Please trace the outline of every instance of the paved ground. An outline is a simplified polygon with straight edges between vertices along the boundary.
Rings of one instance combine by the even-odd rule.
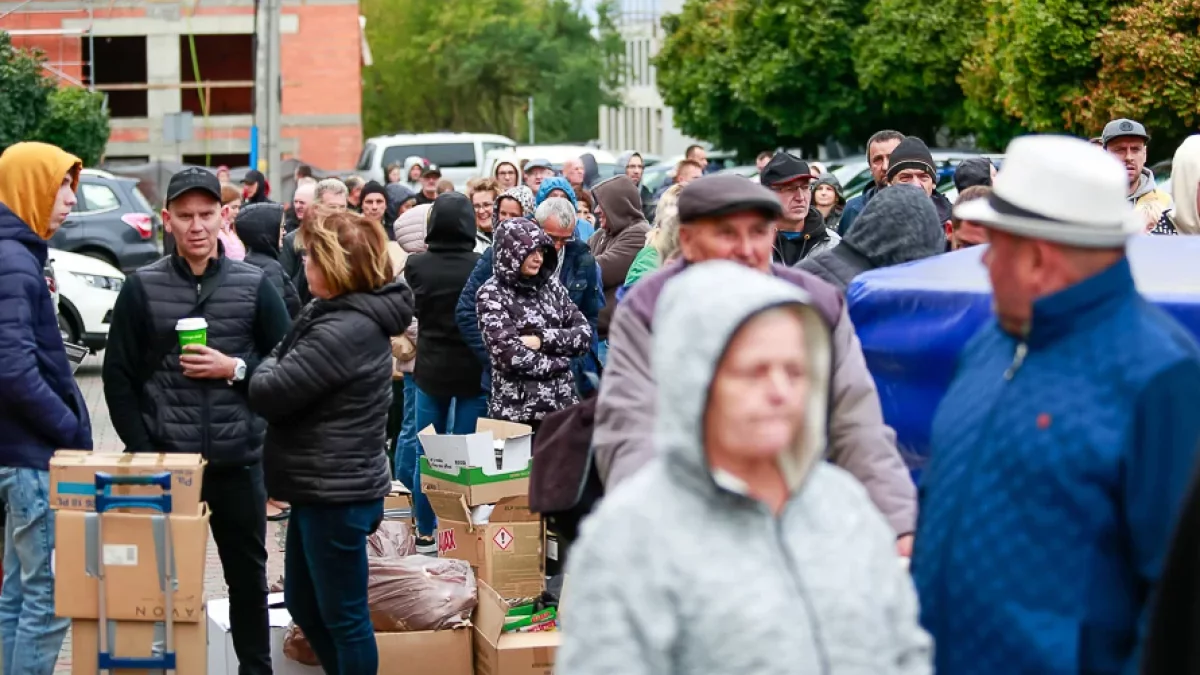
[[[117,452],[124,448],[113,429],[104,398],[100,374],[103,357],[102,353],[88,358],[76,374],[91,416],[94,446],[97,451]],[[268,585],[282,579],[283,570],[282,531],[273,524],[268,524]],[[227,592],[219,559],[214,542],[209,538],[205,586],[209,597],[225,597]],[[54,675],[69,675],[71,667],[72,636],[68,635]]]

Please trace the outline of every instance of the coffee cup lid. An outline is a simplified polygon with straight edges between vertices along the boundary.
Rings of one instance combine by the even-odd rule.
[[[176,331],[182,331],[202,329],[207,328],[207,321],[202,317],[187,317],[179,320],[176,325]]]

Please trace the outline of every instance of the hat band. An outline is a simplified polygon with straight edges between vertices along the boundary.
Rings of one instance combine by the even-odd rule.
[[[993,210],[998,214],[1006,216],[1038,220],[1046,222],[1084,228],[1091,228],[1097,226],[1122,228],[1122,221],[1117,221],[1101,223],[1068,220],[1050,216],[1021,207],[1005,199],[994,190],[988,196],[988,201]]]

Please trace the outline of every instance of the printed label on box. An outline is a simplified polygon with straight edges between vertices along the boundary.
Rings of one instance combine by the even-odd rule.
[[[103,562],[105,566],[136,566],[138,563],[138,555],[137,546],[133,545],[115,545],[107,544],[103,546]]]
[[[494,543],[502,550],[507,550],[514,540],[513,536],[507,528],[501,527],[493,538]]]
[[[451,529],[446,529],[438,533],[438,546],[439,554],[456,550],[457,548],[455,536],[455,530]]]

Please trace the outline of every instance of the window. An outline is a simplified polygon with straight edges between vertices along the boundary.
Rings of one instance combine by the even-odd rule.
[[[483,156],[484,154],[485,159],[492,150],[513,151],[516,147],[504,143],[482,142]]]
[[[436,165],[441,169],[456,168],[475,168],[477,164],[474,143],[455,143],[416,145],[400,145],[388,147],[383,154],[381,165],[385,167],[393,163],[403,164],[405,159],[412,156],[421,157]]]
[[[81,201],[84,205],[85,212],[91,213],[114,210],[119,207],[120,203],[116,194],[106,185],[95,183],[80,183],[80,189]]]
[[[369,143],[364,146],[363,150],[355,170],[363,171],[367,171],[371,169],[372,158],[375,150],[375,146]]]

